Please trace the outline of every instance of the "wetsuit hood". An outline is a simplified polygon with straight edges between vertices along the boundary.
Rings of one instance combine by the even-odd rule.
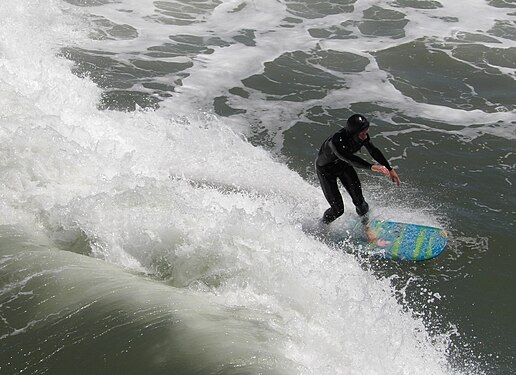
[[[369,121],[363,115],[359,114],[355,114],[348,118],[346,125],[346,129],[353,135],[356,135],[364,130],[368,129],[370,125]]]

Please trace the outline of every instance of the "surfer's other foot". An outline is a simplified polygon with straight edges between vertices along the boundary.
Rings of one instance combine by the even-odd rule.
[[[387,247],[391,242],[387,240],[381,239],[377,239],[375,243],[376,243],[377,246],[382,247]]]
[[[384,247],[389,246],[391,242],[390,241],[378,238],[371,229],[372,228],[367,227],[365,230],[366,235],[369,243],[380,247]]]

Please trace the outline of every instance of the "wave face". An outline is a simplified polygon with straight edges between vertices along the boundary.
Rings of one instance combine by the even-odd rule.
[[[268,0],[214,1],[3,0],[0,12],[0,328],[0,372],[38,374],[169,374],[412,374],[509,373],[515,369],[513,334],[514,299],[498,291],[515,279],[507,258],[514,240],[515,60],[514,6],[504,1],[469,0],[467,8],[455,1],[346,1]],[[445,227],[451,232],[450,248],[436,260],[422,264],[398,264],[361,257],[355,244],[329,244],[302,231],[303,225],[318,217],[328,207],[314,177],[313,162],[320,144],[354,112],[362,112],[372,120],[372,137],[403,176],[404,189],[395,189],[384,179],[361,172],[365,193],[375,217]],[[346,195],[346,213],[330,230],[352,227],[357,219]]]

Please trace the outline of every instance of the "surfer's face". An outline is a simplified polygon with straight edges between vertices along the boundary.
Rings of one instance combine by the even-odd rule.
[[[358,134],[358,138],[363,141],[367,138],[368,130],[369,129],[366,129],[364,130],[359,133]]]

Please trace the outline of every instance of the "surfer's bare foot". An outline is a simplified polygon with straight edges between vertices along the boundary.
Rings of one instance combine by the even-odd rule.
[[[381,239],[379,239],[376,241],[376,245],[380,247],[387,247],[391,242],[387,240]]]
[[[385,247],[389,245],[390,241],[378,238],[371,229],[370,227],[366,227],[365,232],[369,243],[373,244],[380,247]]]
[[[378,242],[378,238],[374,233],[368,225],[365,229],[365,233],[367,237],[367,239],[369,243],[376,243],[377,240]]]

